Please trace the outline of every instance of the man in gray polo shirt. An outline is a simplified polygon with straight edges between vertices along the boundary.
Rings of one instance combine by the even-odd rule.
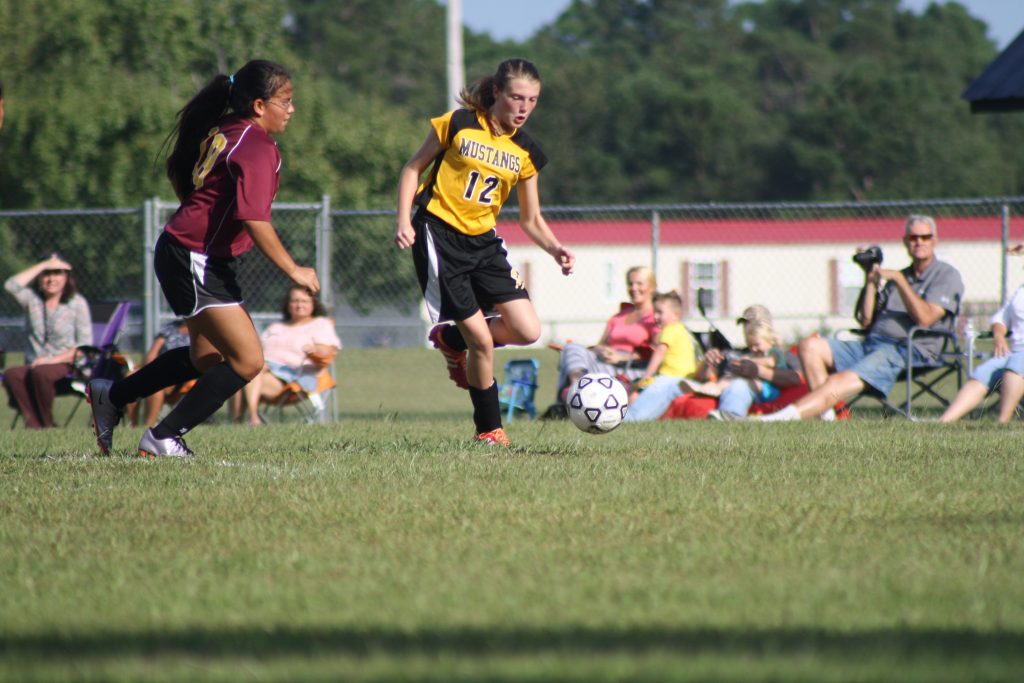
[[[954,267],[935,258],[937,231],[934,220],[930,216],[912,215],[906,222],[903,240],[913,264],[901,270],[882,269],[877,263],[867,273],[859,318],[868,332],[863,341],[844,341],[816,336],[800,341],[799,353],[805,377],[811,391],[796,402],[776,413],[766,416],[762,420],[795,420],[820,416],[826,419],[833,417],[836,404],[857,395],[870,388],[885,396],[906,367],[906,348],[910,329],[915,326],[952,333],[964,290],[960,274]],[[944,340],[940,337],[924,336],[914,340],[914,364],[935,363]]]

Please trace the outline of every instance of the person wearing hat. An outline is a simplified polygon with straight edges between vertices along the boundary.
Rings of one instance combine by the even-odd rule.
[[[772,326],[773,324],[773,318],[768,308],[759,304],[755,304],[745,308],[741,315],[736,319],[736,324],[742,326],[749,322],[762,322]]]
[[[710,382],[681,382],[682,389],[699,395],[718,397],[718,407],[707,415],[712,419],[743,420],[755,404],[768,404],[780,398],[781,389],[799,385],[801,381],[799,373],[787,365],[786,354],[779,346],[779,338],[773,327],[771,316],[763,306],[752,306],[745,310],[740,319],[743,327],[746,349],[725,357],[718,349],[711,349],[706,355],[701,374]]]
[[[92,343],[92,323],[88,303],[77,291],[71,272],[72,266],[54,253],[43,260],[8,278],[3,287],[15,297],[25,311],[29,346],[25,355],[26,365],[3,370],[3,383],[11,402],[16,405],[29,429],[53,428],[52,408],[58,382],[72,372],[77,347]]]

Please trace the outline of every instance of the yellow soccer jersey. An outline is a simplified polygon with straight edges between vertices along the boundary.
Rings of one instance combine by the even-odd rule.
[[[436,159],[430,173],[418,190],[416,203],[457,230],[468,235],[481,235],[495,227],[497,217],[513,186],[519,181],[536,175],[548,160],[533,140],[521,129],[504,136],[493,135],[484,115],[465,109],[459,109],[430,120],[444,150]]]

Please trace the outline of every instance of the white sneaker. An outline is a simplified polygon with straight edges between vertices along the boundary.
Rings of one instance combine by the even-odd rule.
[[[800,420],[801,418],[799,411],[795,405],[791,404],[776,412],[761,416],[759,422],[782,421],[791,421]]]
[[[102,455],[109,455],[112,444],[112,440],[114,429],[122,417],[122,412],[109,400],[109,392],[113,382],[106,379],[95,379],[90,382],[86,392],[87,400],[91,406],[93,418],[93,424],[97,439],[97,444]]]
[[[836,421],[836,413],[834,408],[829,408],[819,416],[819,419],[823,421]]]
[[[152,435],[152,429],[147,429],[140,442],[138,448],[138,456],[151,458],[160,457],[177,457],[186,458],[194,455],[179,436],[163,439],[158,439]]]

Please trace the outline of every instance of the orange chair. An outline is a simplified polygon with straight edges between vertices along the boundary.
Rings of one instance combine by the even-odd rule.
[[[308,392],[302,389],[297,382],[291,382],[285,385],[280,393],[275,397],[261,400],[268,408],[268,412],[259,415],[264,422],[270,422],[268,413],[273,413],[279,422],[283,417],[283,409],[290,406],[295,407],[305,421],[310,424],[326,421],[326,403],[325,398],[337,385],[336,381],[330,372],[329,368],[324,368],[317,376],[317,386],[315,392]]]

